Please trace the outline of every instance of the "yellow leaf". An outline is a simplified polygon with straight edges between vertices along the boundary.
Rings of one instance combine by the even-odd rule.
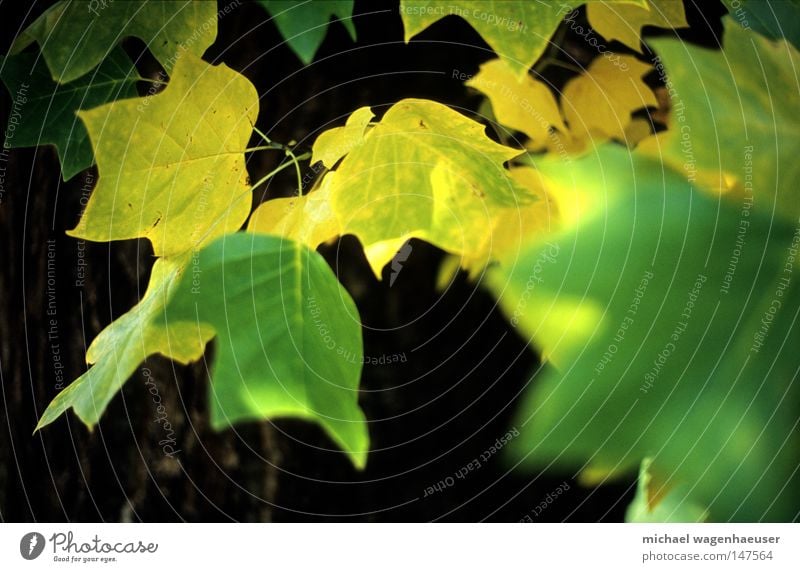
[[[546,84],[527,75],[520,80],[511,68],[500,59],[494,59],[482,65],[479,73],[465,84],[480,91],[489,98],[496,118],[498,122],[514,130],[522,132],[530,138],[534,144],[546,142],[552,126],[558,129],[564,134],[566,131],[557,102],[551,90]]]
[[[653,26],[663,28],[679,28],[688,26],[686,19],[682,0],[647,0],[648,8],[644,8],[631,4],[621,4],[606,2],[587,2],[587,17],[591,26],[601,35],[609,40],[618,40],[633,49],[641,52],[641,29],[645,26]]]
[[[562,105],[571,133],[576,137],[589,140],[611,138],[625,140],[625,131],[631,121],[631,113],[647,106],[657,107],[658,103],[654,93],[642,80],[642,76],[653,68],[649,65],[641,62],[630,56],[620,56],[618,62],[606,57],[599,57],[594,60],[586,72],[569,81],[565,87],[562,96]]]
[[[526,188],[537,197],[536,201],[528,204],[500,209],[495,215],[491,224],[491,234],[483,245],[482,249],[463,257],[461,264],[473,279],[479,275],[490,261],[513,264],[522,249],[530,245],[535,236],[543,237],[559,227],[558,207],[555,200],[546,189],[546,182],[536,169],[529,167],[517,167],[510,170],[511,175],[518,183]]]
[[[339,224],[331,208],[330,199],[330,190],[336,172],[329,172],[323,177],[320,187],[303,196],[268,200],[260,205],[252,214],[248,227],[249,232],[254,232],[278,235],[300,242],[314,249],[324,242],[340,234]]]
[[[148,287],[142,300],[129,311],[114,321],[97,336],[87,351],[87,362],[93,365],[81,376],[56,396],[42,415],[37,426],[37,430],[49,424],[69,408],[73,408],[77,416],[89,427],[94,426],[112,398],[133,373],[139,364],[152,354],[160,353],[181,363],[188,363],[197,359],[202,355],[206,344],[215,334],[210,326],[187,323],[181,323],[165,328],[153,323],[155,318],[163,312],[182,275],[187,269],[191,272],[192,255],[185,255],[177,259],[159,259],[155,262]]]
[[[312,163],[321,161],[326,168],[331,169],[335,166],[336,162],[363,140],[365,132],[369,123],[374,116],[369,107],[362,107],[352,113],[348,119],[345,126],[331,129],[322,133],[316,140],[313,146]]]
[[[252,84],[243,76],[223,65],[214,66],[186,53],[177,62],[167,87],[163,92],[148,98],[117,101],[79,114],[90,135],[99,171],[99,179],[78,225],[69,234],[78,238],[101,241],[146,237],[152,241],[156,256],[176,255],[197,247],[226,232],[238,229],[249,214],[251,202],[244,152],[258,113],[258,96]]]
[[[521,152],[498,144],[485,136],[485,127],[436,102],[408,98],[392,106],[340,162],[330,189],[332,208],[339,222],[341,232],[355,235],[364,245],[367,258],[377,275],[405,241],[412,237],[421,238],[453,254],[466,255],[481,249],[490,233],[494,213],[501,208],[517,206],[535,201],[537,197],[510,177],[503,164]]]

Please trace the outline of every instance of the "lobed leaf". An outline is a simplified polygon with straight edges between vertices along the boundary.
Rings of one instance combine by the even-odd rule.
[[[482,65],[478,74],[465,84],[477,89],[490,100],[496,121],[509,128],[523,133],[536,145],[546,143],[553,127],[563,133],[567,133],[556,98],[548,85],[526,74],[521,80],[503,60],[495,59]]]
[[[68,180],[78,173],[94,164],[92,148],[86,128],[76,115],[76,111],[89,109],[115,100],[137,96],[136,84],[138,73],[129,58],[121,48],[115,48],[109,55],[93,72],[67,84],[59,84],[53,81],[42,59],[36,53],[23,53],[3,58],[0,75],[13,99],[13,116],[8,120],[14,122],[13,137],[8,137],[5,144],[12,148],[54,144],[59,157],[63,179]]]
[[[223,65],[213,66],[187,54],[177,61],[168,85],[163,92],[143,99],[117,101],[79,114],[89,132],[99,170],[99,181],[77,226],[68,234],[88,240],[105,241],[143,237],[150,238],[157,256],[180,255],[227,232],[240,228],[250,212],[251,198],[244,154],[258,111],[258,96],[252,84],[243,76]]]
[[[51,423],[70,408],[90,428],[96,424],[111,400],[135,371],[138,365],[151,355],[158,353],[185,364],[195,360],[202,356],[206,343],[214,334],[209,327],[198,328],[185,325],[175,325],[168,329],[154,324],[156,317],[163,313],[167,302],[174,292],[178,282],[189,261],[188,256],[177,259],[157,259],[153,267],[148,287],[142,300],[128,312],[115,320],[96,337],[87,351],[87,362],[92,365],[85,373],[63,390],[51,401],[38,422],[36,431]]]
[[[590,24],[599,34],[609,40],[617,40],[629,47],[641,53],[641,30],[646,26],[651,26],[668,29],[688,27],[682,0],[646,0],[645,5],[626,4],[598,1],[587,2],[587,17]]]
[[[11,48],[11,53],[15,55],[34,42],[38,43],[53,80],[60,83],[68,83],[86,74],[104,60],[125,37],[134,36],[142,40],[167,71],[171,72],[179,56],[185,53],[201,56],[214,41],[217,33],[217,10],[215,2],[194,2],[190,0],[135,0],[96,2],[77,0],[62,0],[51,7],[17,37]]]
[[[575,138],[585,141],[603,140],[609,138],[616,138],[626,142],[626,130],[631,122],[631,114],[635,111],[648,106],[657,107],[658,103],[652,90],[642,81],[642,76],[651,71],[652,67],[629,56],[619,56],[619,63],[606,57],[595,58],[586,71],[572,79],[565,85],[561,98],[565,116],[571,133]]]
[[[339,163],[329,190],[332,208],[341,232],[355,234],[364,245],[367,256],[376,275],[410,237],[422,238],[451,253],[469,255],[482,251],[491,239],[491,226],[494,213],[506,208],[514,208],[536,201],[536,196],[512,179],[503,164],[521,152],[498,144],[486,137],[483,126],[438,103],[407,98],[392,106]],[[315,143],[315,153],[322,153],[325,147]]]

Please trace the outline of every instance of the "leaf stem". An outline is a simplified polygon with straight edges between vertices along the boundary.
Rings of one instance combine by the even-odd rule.
[[[311,153],[307,152],[301,155],[297,156],[290,152],[291,154],[291,161],[283,163],[261,178],[255,183],[251,185],[249,191],[253,191],[258,186],[266,181],[278,173],[292,165],[294,165],[297,169],[298,177],[299,175],[299,161],[311,158]]]

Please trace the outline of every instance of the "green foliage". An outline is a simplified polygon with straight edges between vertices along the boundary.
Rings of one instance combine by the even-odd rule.
[[[292,0],[259,0],[265,9],[270,13],[275,24],[288,44],[306,66],[310,64],[323,41],[331,17],[338,19],[345,27],[353,40],[356,40],[356,30],[352,19],[353,5],[353,0],[310,0],[303,2],[296,2]]]
[[[400,0],[406,41],[449,14],[466,19],[498,55],[466,83],[487,96],[502,142],[511,130],[527,137],[518,150],[489,138],[485,126],[436,101],[403,98],[376,120],[369,106],[354,110],[345,124],[318,135],[311,159],[325,168],[307,194],[265,201],[251,213],[252,190],[281,170],[307,158],[255,131],[259,94],[245,77],[224,65],[212,66],[199,58],[217,37],[215,2],[58,2],[17,38],[0,72],[15,104],[6,147],[55,144],[65,180],[97,161],[99,181],[72,236],[97,241],[148,238],[157,256],[143,300],[100,332],[87,351],[88,370],[50,402],[36,429],[48,425],[70,408],[90,428],[141,362],[156,353],[186,364],[201,357],[212,337],[218,340],[209,393],[212,425],[218,430],[243,421],[292,416],[318,423],[359,468],[365,465],[370,440],[357,396],[363,353],[358,310],[322,257],[311,249],[344,233],[357,236],[376,275],[409,238],[425,239],[452,255],[441,275],[449,278],[459,264],[473,279],[483,275],[512,322],[544,359],[518,412],[520,435],[506,449],[525,467],[581,468],[585,483],[639,473],[639,487],[628,521],[792,520],[800,499],[797,358],[800,288],[795,269],[799,237],[798,164],[797,3],[744,3],[725,22],[723,50],[700,48],[671,37],[650,41],[669,102],[656,97],[649,64],[636,57],[600,53],[584,70],[573,70],[560,94],[528,71],[560,63],[542,54],[573,3]],[[643,27],[679,28],[687,25],[682,3],[668,0],[590,2],[586,17],[599,34],[640,51]],[[261,1],[302,63],[311,63],[334,16],[355,36],[352,0],[295,2]],[[137,71],[118,45],[128,35],[140,38],[170,75],[165,91],[136,98]],[[252,186],[244,153],[279,150],[289,159]],[[643,108],[659,114],[668,130],[657,135]],[[248,149],[254,131],[266,142]]]
[[[358,387],[363,355],[359,315],[354,303],[321,256],[295,242],[272,236],[240,233],[220,238],[202,250],[184,275],[175,295],[159,321],[165,326],[195,329],[193,338],[202,343],[207,326],[212,326],[218,337],[217,356],[212,372],[209,399],[212,425],[219,429],[239,421],[292,415],[317,421],[352,459],[359,468],[365,466],[368,438],[364,416],[357,404]]]
[[[655,482],[649,470],[653,460],[647,458],[642,461],[639,473],[636,497],[627,510],[626,517],[626,522],[655,523],[682,522],[704,522],[707,518],[707,510],[691,503],[688,499],[690,494],[688,486],[680,486],[667,490],[663,484]]]
[[[785,38],[796,48],[800,49],[800,0],[784,0],[768,2],[761,0],[741,0],[735,3],[731,0],[722,0],[723,4],[727,7],[733,19],[744,28],[751,29],[768,38],[774,40]]]
[[[800,331],[792,326],[800,308],[792,249],[798,247],[796,229],[753,211],[743,216],[741,206],[722,203],[694,191],[682,177],[646,159],[632,163],[627,151],[608,149],[575,163],[569,173],[556,166],[540,165],[548,173],[601,197],[603,205],[583,220],[548,238],[548,245],[531,248],[508,272],[495,278],[494,290],[503,293],[500,303],[551,363],[541,371],[518,416],[522,434],[512,445],[516,455],[530,464],[580,466],[588,459],[614,473],[634,468],[643,457],[652,457],[652,470],[667,487],[688,486],[693,500],[708,507],[713,520],[785,520],[793,518],[798,499],[796,408],[798,393],[795,347],[800,343]],[[746,224],[746,241],[739,238]]]
[[[138,96],[135,86],[138,74],[133,64],[121,48],[116,48],[109,55],[94,71],[67,84],[59,84],[53,81],[41,57],[34,53],[24,53],[5,57],[1,65],[0,76],[15,100],[14,105],[20,116],[13,119],[17,124],[13,137],[7,141],[10,148],[34,146],[49,144],[55,145],[60,160],[63,179],[68,180],[94,163],[92,148],[87,131],[75,115],[77,111],[88,109],[118,99]]]
[[[772,42],[733,23],[730,17],[726,17],[723,48],[721,52],[693,46],[671,39],[653,40],[652,44],[663,61],[672,89],[673,122],[676,126],[657,151],[664,159],[684,171],[690,180],[698,180],[702,170],[718,181],[727,174],[735,179],[741,187],[753,184],[753,173],[758,174],[753,196],[755,208],[794,221],[800,216],[800,203],[796,196],[796,182],[800,177],[800,163],[794,159],[800,151],[798,110],[800,103],[796,71],[800,63],[798,51],[786,41]]]
[[[216,2],[193,2],[189,0],[141,0],[109,1],[96,8],[93,3],[82,0],[62,0],[51,7],[28,28],[17,37],[11,49],[11,54],[19,52],[34,42],[38,43],[54,82],[68,83],[86,74],[107,57],[124,37],[135,36],[143,41],[169,73],[180,53],[187,53],[199,56],[215,41],[217,30]]]
[[[168,329],[154,324],[155,318],[162,314],[189,259],[185,257],[174,260],[161,258],[154,263],[149,285],[142,300],[131,310],[114,321],[95,338],[87,351],[86,360],[92,367],[55,397],[42,415],[36,429],[40,429],[51,423],[69,408],[73,408],[76,414],[87,426],[94,427],[110,401],[132,374],[140,363],[153,354],[160,353],[181,363],[188,363],[202,356],[206,343],[213,335],[213,331],[206,327],[199,328],[190,324],[174,325]]]
[[[467,21],[518,77],[522,77],[527,71],[544,53],[554,32],[564,17],[571,9],[570,3],[512,2],[491,0],[439,2],[435,0],[401,0],[400,10],[404,25],[406,42],[445,16],[456,15]]]

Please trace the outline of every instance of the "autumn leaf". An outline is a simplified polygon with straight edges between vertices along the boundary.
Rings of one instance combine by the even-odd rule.
[[[135,371],[138,365],[151,355],[158,353],[185,364],[197,359],[202,356],[207,341],[213,337],[213,330],[205,326],[199,329],[190,325],[176,325],[168,329],[152,323],[162,313],[189,261],[189,256],[176,259],[157,259],[152,270],[149,285],[142,300],[129,311],[115,320],[98,335],[88,349],[86,358],[91,367],[81,376],[60,392],[51,402],[41,416],[36,429],[41,429],[51,423],[70,408],[90,428],[96,424],[111,400]]]
[[[332,209],[330,192],[336,172],[329,172],[324,177],[318,188],[305,195],[295,197],[271,199],[264,202],[252,213],[248,226],[248,231],[276,235],[300,242],[313,250],[321,244],[341,234],[339,223]]]
[[[561,98],[563,111],[571,133],[575,138],[586,141],[601,140],[614,137],[625,142],[626,132],[631,122],[631,114],[635,111],[648,106],[657,107],[658,103],[654,93],[642,80],[642,76],[651,71],[652,67],[630,56],[620,56],[618,62],[602,56],[594,59],[585,72],[570,80],[564,88]]]
[[[688,27],[682,0],[646,0],[646,7],[629,4],[597,1],[587,2],[587,17],[590,24],[599,34],[609,40],[618,40],[634,50],[641,52],[641,29],[646,26],[651,26],[668,29]]]
[[[496,121],[509,128],[523,133],[536,145],[546,143],[553,127],[566,134],[567,129],[564,125],[556,98],[550,88],[543,82],[526,75],[521,80],[503,60],[495,59],[482,65],[478,74],[473,78],[466,82],[467,86],[477,89],[490,100]]]
[[[371,127],[339,163],[329,190],[332,208],[343,234],[355,234],[364,245],[367,258],[377,275],[405,241],[412,237],[421,238],[452,253],[464,255],[480,251],[491,233],[491,223],[495,210],[531,203],[537,198],[511,178],[503,164],[521,152],[492,142],[485,134],[483,126],[438,103],[407,98],[392,106],[378,123]],[[338,157],[342,141],[337,137],[323,138],[323,134],[313,148],[316,157]],[[366,114],[358,112],[362,116],[356,124],[362,125]]]
[[[224,65],[212,66],[193,56],[187,55],[178,60],[168,85],[163,92],[143,99],[117,101],[79,114],[89,132],[99,170],[99,181],[77,226],[68,234],[88,240],[105,241],[145,237],[150,239],[157,256],[178,255],[242,225],[250,211],[251,199],[244,153],[258,113],[258,95],[247,79]]]

